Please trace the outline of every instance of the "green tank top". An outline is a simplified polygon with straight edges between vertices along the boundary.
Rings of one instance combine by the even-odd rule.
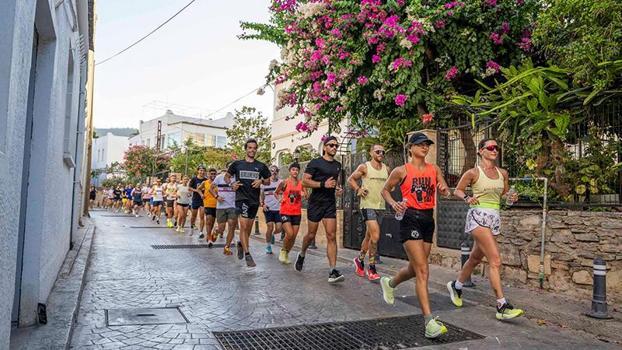
[[[370,162],[366,162],[367,172],[366,176],[362,178],[362,186],[369,191],[368,192],[367,197],[361,198],[360,207],[362,209],[385,209],[385,202],[382,196],[381,192],[388,177],[388,170],[386,165],[382,164],[382,168],[378,170],[373,167]]]
[[[479,200],[479,205],[471,205],[472,208],[477,208],[500,209],[501,196],[504,189],[504,177],[498,168],[495,168],[499,176],[498,179],[492,179],[488,177],[482,169],[478,165],[479,176],[477,181],[473,184],[471,186],[473,192],[473,196]]]

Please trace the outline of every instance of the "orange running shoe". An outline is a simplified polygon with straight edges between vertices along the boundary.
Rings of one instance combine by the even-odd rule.
[[[223,254],[226,255],[231,255],[233,254],[229,246],[225,246],[224,249]]]

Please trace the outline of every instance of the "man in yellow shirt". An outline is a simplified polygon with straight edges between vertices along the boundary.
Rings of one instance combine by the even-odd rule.
[[[217,173],[216,169],[210,168],[208,172],[208,178],[199,185],[198,190],[203,192],[203,204],[205,216],[205,235],[202,231],[199,240],[207,236],[208,246],[211,247],[216,239],[212,234],[216,216],[217,196],[218,195],[214,196],[210,191],[213,182],[216,177]]]

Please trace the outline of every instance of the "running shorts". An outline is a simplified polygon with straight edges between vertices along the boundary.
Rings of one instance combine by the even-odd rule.
[[[178,204],[176,205],[178,205],[185,208],[189,207],[189,204],[176,203]]]
[[[472,208],[467,212],[466,219],[465,228],[465,232],[470,234],[471,232],[479,226],[489,228],[494,236],[500,234],[500,215],[498,210],[485,208]]]
[[[224,223],[228,221],[229,220],[237,220],[238,214],[236,208],[227,208],[223,209],[216,209],[216,219],[218,223]]]
[[[281,215],[281,221],[284,225],[284,223],[289,223],[293,226],[300,226],[301,219],[301,215]]]
[[[166,200],[166,207],[169,208],[173,208],[174,206],[174,200]]]
[[[216,216],[216,208],[214,207],[205,207],[204,209],[205,215],[211,216],[214,217]]]
[[[336,201],[325,201],[321,202],[311,202],[308,204],[308,208],[307,212],[308,220],[312,222],[319,222],[323,219],[328,218],[336,218]]]
[[[425,210],[419,210],[411,208],[408,208],[405,213],[403,218],[400,222],[400,241],[403,243],[409,240],[422,240],[427,243],[433,243],[433,236],[435,228],[435,223],[433,215],[433,209]]]
[[[135,200],[133,201],[134,205],[141,206],[144,204],[142,203],[144,202]]]
[[[267,223],[273,222],[274,223],[280,223],[281,221],[281,217],[279,211],[274,211],[270,210],[268,211],[264,211],[264,213],[266,220]]]
[[[161,201],[153,201],[152,204],[154,206],[161,206],[163,202]]]
[[[238,213],[242,218],[251,219],[255,219],[256,216],[259,208],[258,204],[254,205],[250,205],[247,203],[243,201],[236,201],[236,208]]]
[[[382,224],[382,220],[384,216],[385,211],[380,209],[374,209],[362,208],[361,210],[361,214],[363,218],[364,221],[376,221],[380,224]]]
[[[203,201],[200,197],[198,200],[194,200],[193,198],[191,205],[191,209],[196,210],[194,209],[198,209],[202,207],[203,207]]]

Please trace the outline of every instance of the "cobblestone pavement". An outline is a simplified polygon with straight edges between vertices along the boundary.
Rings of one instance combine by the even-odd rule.
[[[251,241],[257,267],[251,270],[234,256],[223,256],[222,248],[204,249],[180,249],[152,250],[151,244],[188,244],[197,242],[196,237],[176,233],[163,227],[155,228],[155,223],[146,218],[121,217],[98,211],[94,216],[96,231],[79,312],[71,344],[75,349],[140,349],[145,348],[168,349],[221,349],[211,331],[250,329],[336,321],[357,320],[414,314],[420,311],[415,307],[398,301],[393,308],[383,303],[379,286],[355,276],[350,266],[341,265],[337,267],[346,275],[346,282],[338,285],[328,285],[326,259],[318,256],[308,255],[303,274],[296,272],[292,267],[279,264],[276,255],[268,256],[263,253],[263,245],[255,240]],[[499,334],[509,335],[504,348],[521,348],[529,343],[547,345],[539,348],[574,348],[607,345],[591,339],[582,339],[565,333],[561,330],[548,330],[523,319],[511,324],[503,324],[490,320],[490,310],[479,306],[461,310],[439,312],[442,318],[456,325],[486,335],[486,340],[468,342],[468,348],[499,348]],[[188,320],[189,324],[128,326],[106,326],[105,309],[144,308],[178,306]],[[401,294],[412,294],[412,284],[408,284],[398,289]],[[473,323],[473,316],[487,315],[487,319]],[[513,334],[525,337],[526,343],[513,338]],[[441,348],[456,349],[461,346],[453,344]]]

